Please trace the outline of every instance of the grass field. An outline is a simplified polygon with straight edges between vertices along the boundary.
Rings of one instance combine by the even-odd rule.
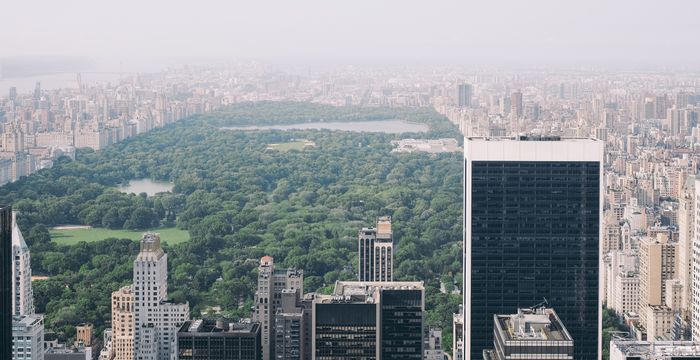
[[[51,237],[53,242],[64,245],[73,245],[83,241],[88,242],[102,240],[108,238],[128,238],[136,241],[140,239],[144,231],[120,230],[114,230],[102,228],[90,228],[86,229],[72,229],[50,230]],[[188,231],[178,229],[174,227],[171,228],[162,228],[149,230],[153,232],[159,233],[161,237],[161,241],[173,245],[190,240]]]
[[[316,145],[312,142],[307,140],[299,140],[301,141],[296,141],[284,143],[274,144],[269,144],[268,147],[269,150],[275,150],[285,152],[292,150],[296,150],[301,151],[308,147],[313,147]]]

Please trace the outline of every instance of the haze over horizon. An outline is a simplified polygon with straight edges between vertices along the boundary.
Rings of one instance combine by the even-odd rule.
[[[547,0],[482,2],[446,1],[431,3],[416,1],[373,1],[331,2],[318,0],[224,3],[208,0],[196,2],[154,0],[145,2],[130,0],[114,3],[73,0],[61,2],[24,1],[5,4],[0,16],[0,57],[83,56],[122,61],[136,58],[165,59],[187,58],[192,59],[265,59],[274,61],[322,64],[345,63],[488,65],[511,67],[568,66],[596,66],[622,68],[696,68],[700,60],[700,49],[694,45],[700,32],[700,2],[688,0],[672,0],[664,3],[626,0],[611,2],[600,0],[581,2]]]

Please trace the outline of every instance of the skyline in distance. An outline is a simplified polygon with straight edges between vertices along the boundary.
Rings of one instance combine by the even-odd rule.
[[[417,64],[522,67],[560,67],[583,66],[622,68],[696,68],[700,58],[700,49],[693,46],[700,27],[696,14],[700,13],[700,3],[689,0],[674,0],[664,3],[624,0],[609,2],[597,0],[576,3],[547,0],[477,3],[458,1],[431,3],[393,0],[376,3],[364,0],[344,3],[304,0],[296,2],[280,2],[226,4],[208,0],[196,3],[158,0],[143,3],[130,0],[111,4],[74,0],[65,2],[13,2],[6,4],[0,16],[0,38],[3,48],[0,58],[20,56],[83,56],[108,59],[116,63],[136,58],[170,60],[174,58],[259,59],[273,62],[322,64],[345,63],[398,65]]]

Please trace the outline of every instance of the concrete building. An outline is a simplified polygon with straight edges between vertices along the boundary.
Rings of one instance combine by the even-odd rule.
[[[376,227],[366,228],[361,229],[358,236],[358,281],[393,281],[393,237],[391,221],[391,217],[388,216],[378,217]]]
[[[639,313],[640,288],[640,279],[638,273],[630,271],[619,271],[615,276],[614,288],[616,289],[614,298],[611,303],[614,310],[619,314],[632,313],[630,312]]]
[[[169,302],[167,298],[167,255],[161,248],[159,235],[155,233],[145,233],[140,242],[140,251],[134,262],[133,284],[134,298],[134,359],[139,360],[169,360],[174,356],[176,335],[178,329],[189,317],[189,305]]]
[[[519,136],[515,138],[465,138],[464,272],[465,358],[476,359],[483,357],[483,350],[493,346],[493,314],[509,313],[520,304],[537,304],[545,297],[558,311],[558,315],[567,326],[574,343],[574,357],[578,360],[598,360],[601,352],[601,312],[602,304],[600,263],[601,259],[603,192],[603,142],[593,139],[561,139],[557,137]],[[572,194],[571,188],[581,189]]]
[[[428,333],[428,340],[425,347],[424,356],[424,360],[445,360],[445,354],[442,348],[442,343],[441,345],[442,337],[442,330],[435,328],[431,328]]]
[[[337,281],[333,295],[318,295],[313,302],[313,360],[373,359],[398,360],[423,359],[423,332],[424,288],[422,282],[353,282]]]
[[[305,359],[306,347],[312,344],[306,343],[304,335],[307,332],[305,320],[305,309],[300,303],[300,298],[297,290],[283,289],[281,295],[280,304],[277,309],[274,322],[275,330],[275,359],[282,360],[300,360]]]
[[[44,329],[43,316],[39,315],[25,315],[13,317],[12,325],[12,333],[13,337],[12,346],[13,350],[12,355],[12,360],[44,360]]]
[[[464,339],[463,335],[464,325],[464,311],[463,306],[464,305],[460,304],[458,313],[453,314],[452,330],[453,338],[452,346],[453,352],[453,360],[464,360]]]
[[[536,309],[519,309],[517,314],[507,315],[494,315],[494,349],[483,350],[483,360],[540,359],[574,359],[574,341],[566,328],[553,309],[549,308],[538,308]]]
[[[112,311],[112,342],[111,346],[113,350],[115,360],[134,360],[135,333],[134,312],[134,298],[133,285],[128,285],[112,293],[111,297],[112,301],[111,305]]]
[[[610,360],[682,360],[680,359],[694,360],[700,358],[700,344],[689,341],[636,341],[613,339],[610,344]]]
[[[678,272],[677,276],[682,286],[681,310],[681,314],[684,319],[689,320],[691,313],[693,301],[692,280],[692,254],[695,229],[694,213],[695,205],[695,192],[693,178],[689,179],[682,188],[679,204],[678,217],[679,238],[678,245]]]
[[[93,340],[93,332],[94,328],[92,324],[79,324],[76,328],[76,347],[83,346],[89,347],[92,346]]]
[[[13,316],[21,316],[34,314],[33,295],[31,284],[31,268],[30,251],[16,222],[16,213],[13,211],[12,241],[13,264],[12,271],[12,275],[13,281],[12,286],[13,294]]]
[[[700,294],[700,231],[695,231],[692,242],[692,250],[691,254],[692,272],[691,283],[692,289],[691,294]],[[692,302],[691,317],[691,322],[692,340],[700,342],[700,296],[695,296],[691,295]],[[700,209],[700,178],[696,177],[694,180],[694,209]],[[695,216],[694,219],[695,228],[700,227],[700,216]]]
[[[295,269],[275,269],[274,264],[274,259],[268,255],[261,258],[258,270],[258,285],[255,298],[254,321],[261,323],[261,340],[263,351],[263,360],[271,360],[276,358],[274,353],[275,347],[274,341],[275,337],[275,315],[280,304],[283,290],[289,290],[298,291],[298,295],[303,293],[303,271]]]
[[[674,316],[673,310],[667,306],[663,305],[647,305],[642,311],[645,313],[640,317],[646,320],[645,326],[647,334],[647,340],[653,341],[654,340],[669,340],[671,331],[673,326]]]
[[[667,237],[661,236],[657,236],[656,238],[646,237],[641,238],[639,250],[640,258],[640,307],[642,308],[640,312],[640,319],[643,326],[649,329],[649,325],[646,315],[652,313],[644,307],[654,307],[664,305],[666,287],[665,282],[675,277],[676,263],[678,244],[669,241]]]
[[[180,360],[228,360],[232,359],[243,360],[262,360],[260,324],[256,323],[243,323],[220,320],[201,320],[186,321],[182,324],[177,333],[177,356],[173,359]]]

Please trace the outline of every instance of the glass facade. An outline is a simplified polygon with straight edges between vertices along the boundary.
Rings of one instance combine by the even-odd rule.
[[[482,351],[493,346],[493,316],[532,306],[546,300],[555,309],[574,340],[574,358],[578,360],[596,360],[598,348],[599,280],[600,162],[508,161],[472,161],[471,166],[472,191],[466,195],[471,206],[471,242],[471,278],[464,280],[471,282],[471,304],[470,314],[471,350],[470,359],[482,359]]]
[[[382,359],[415,359],[419,360],[423,358],[422,349],[423,321],[422,306],[422,290],[382,290],[381,297],[381,349]]]
[[[362,304],[353,303],[349,304],[331,303],[327,304],[315,304],[316,319],[315,330],[315,360],[372,360],[376,359],[376,305],[372,303]]]
[[[12,237],[11,233],[12,225],[12,211],[10,206],[0,205],[0,359],[12,359],[12,257]]]

